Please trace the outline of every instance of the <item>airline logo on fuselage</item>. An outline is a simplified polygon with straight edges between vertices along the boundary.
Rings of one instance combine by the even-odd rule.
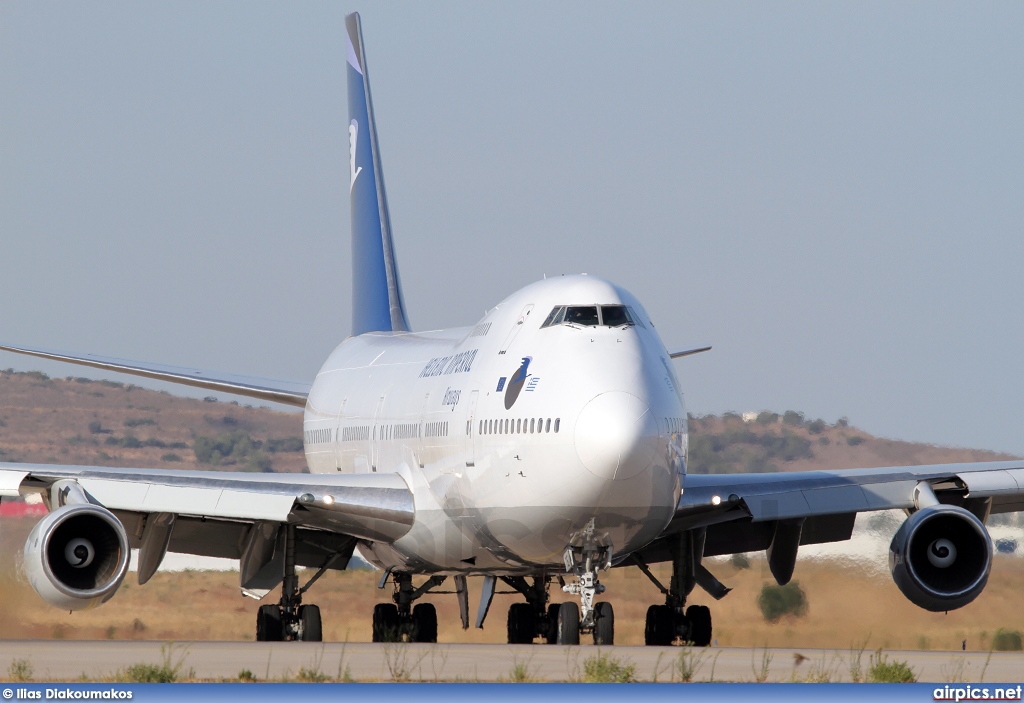
[[[419,375],[420,378],[433,377],[437,376],[470,372],[474,361],[478,353],[478,349],[475,349],[449,356],[432,358],[426,365]]]
[[[533,357],[523,357],[521,365],[511,378],[505,390],[504,403],[506,410],[510,409],[515,403],[524,387],[529,376],[527,372]],[[499,391],[504,379],[503,377],[499,383]]]

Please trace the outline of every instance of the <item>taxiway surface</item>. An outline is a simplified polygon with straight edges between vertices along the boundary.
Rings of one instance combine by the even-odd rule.
[[[258,680],[295,680],[300,670],[315,671],[330,679],[350,678],[360,681],[484,681],[507,680],[516,664],[524,665],[533,679],[561,682],[582,679],[586,660],[599,652],[594,646],[567,647],[538,645],[425,644],[196,642],[174,644],[168,649],[173,662],[182,661],[182,674],[205,680],[236,680],[241,670],[249,670]],[[36,681],[107,678],[135,663],[163,663],[165,643],[145,641],[81,641],[19,640],[0,642],[0,676],[8,672],[13,660],[27,660]],[[813,677],[839,681],[850,681],[852,653],[846,650],[711,648],[689,651],[689,656],[698,658],[694,681],[755,681],[766,669],[768,681],[806,680]],[[894,651],[884,653],[891,659],[907,661],[922,681],[943,682],[954,680],[997,682],[1016,682],[1024,678],[1024,653],[986,652]],[[635,676],[639,681],[679,681],[678,664],[683,647],[601,647],[600,652],[635,666]],[[861,654],[861,669],[869,668],[870,650]]]

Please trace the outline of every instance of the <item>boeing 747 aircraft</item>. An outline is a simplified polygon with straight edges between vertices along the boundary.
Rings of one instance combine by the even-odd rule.
[[[415,601],[451,578],[464,626],[482,627],[499,580],[523,596],[507,613],[508,642],[577,644],[585,634],[597,644],[614,643],[614,613],[600,580],[609,568],[639,568],[665,596],[647,610],[645,640],[650,646],[685,641],[704,647],[712,641],[711,611],[686,601],[697,586],[719,600],[730,591],[705,566],[703,557],[765,550],[771,572],[780,585],[791,580],[800,546],[849,539],[858,512],[903,508],[909,516],[892,541],[889,562],[895,582],[912,604],[940,612],[966,606],[983,591],[992,565],[992,543],[984,523],[990,514],[1024,509],[1024,463],[1009,462],[720,476],[687,474],[687,414],[672,359],[705,350],[667,351],[641,302],[610,281],[584,275],[549,278],[517,290],[465,328],[414,332],[407,321],[388,212],[359,16],[347,16],[348,133],[353,263],[353,328],[308,385],[9,345],[4,350],[302,407],[308,475],[287,475],[0,463],[0,497],[39,494],[49,510],[25,542],[24,563],[30,584],[46,603],[69,610],[92,608],[112,599],[127,573],[131,548],[139,550],[137,581],[147,583],[168,551],[238,559],[242,593],[259,599],[281,585],[280,602],[259,607],[256,639],[320,641],[321,611],[304,600],[309,588],[328,569],[345,569],[356,550],[381,570],[380,587],[393,586],[393,597],[373,611],[373,640],[437,641],[437,615],[432,605]],[[483,577],[473,616],[467,585],[467,576]],[[670,561],[672,578],[661,584],[648,567]],[[311,567],[309,580],[300,584],[298,566]]]

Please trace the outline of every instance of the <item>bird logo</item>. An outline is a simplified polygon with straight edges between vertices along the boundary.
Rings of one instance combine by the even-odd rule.
[[[511,378],[505,390],[504,403],[506,410],[510,409],[514,405],[529,377],[527,371],[533,357],[523,357],[521,364],[518,369]]]

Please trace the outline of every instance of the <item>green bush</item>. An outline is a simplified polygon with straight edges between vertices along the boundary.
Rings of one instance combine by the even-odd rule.
[[[266,444],[266,450],[270,452],[302,452],[304,447],[302,437],[288,437],[279,439],[269,439]]]
[[[817,419],[805,425],[808,432],[812,434],[821,434],[828,427],[826,423],[821,419]]]
[[[33,676],[33,668],[30,662],[24,659],[16,659],[11,662],[8,671],[8,680],[15,682],[27,682],[32,680]]]
[[[783,423],[790,426],[799,427],[803,426],[805,421],[805,417],[803,413],[791,410],[787,410],[783,415]]]
[[[992,649],[996,651],[1022,651],[1022,632],[1015,630],[1005,630],[1001,628],[994,633],[992,641]]]
[[[246,470],[256,472],[266,472],[272,469],[271,459],[262,449],[263,443],[252,439],[243,429],[227,433],[221,433],[215,437],[197,436],[193,443],[193,450],[197,461],[217,466],[241,464]]]
[[[584,675],[583,682],[588,683],[631,683],[636,681],[636,664],[623,664],[618,658],[598,652],[597,654],[588,658],[584,662]]]
[[[757,415],[756,422],[763,425],[773,424],[778,422],[780,416],[776,413],[768,411],[762,411]]]
[[[178,669],[159,664],[137,663],[122,670],[114,677],[120,681],[132,683],[174,683],[178,677]]]
[[[188,655],[188,648],[172,643],[167,643],[161,647],[161,656],[162,660],[161,664],[138,663],[117,671],[114,678],[117,682],[140,683],[172,683],[181,679],[183,664]],[[183,678],[191,678],[195,673],[190,669]],[[136,624],[141,625],[140,621],[136,620]]]
[[[179,462],[182,460],[180,456],[174,453],[168,453],[161,456],[161,461],[168,462]]]
[[[850,436],[846,438],[846,443],[850,446],[858,446],[864,442],[864,438],[859,436]]]
[[[798,617],[805,615],[808,609],[808,601],[805,593],[796,581],[792,581],[783,586],[767,583],[763,585],[757,600],[757,605],[766,621],[775,623],[786,615],[792,615]]]
[[[915,673],[906,661],[890,660],[883,654],[880,648],[871,656],[867,679],[870,683],[913,683],[917,681]]]
[[[98,434],[103,433],[102,425],[100,421],[93,421],[88,424],[88,429],[90,433],[94,434]]]
[[[157,423],[151,418],[129,418],[124,421],[124,426],[128,428],[132,428],[140,426],[154,425]]]
[[[750,568],[750,560],[744,553],[736,553],[731,556],[730,562],[736,569],[746,569]]]

